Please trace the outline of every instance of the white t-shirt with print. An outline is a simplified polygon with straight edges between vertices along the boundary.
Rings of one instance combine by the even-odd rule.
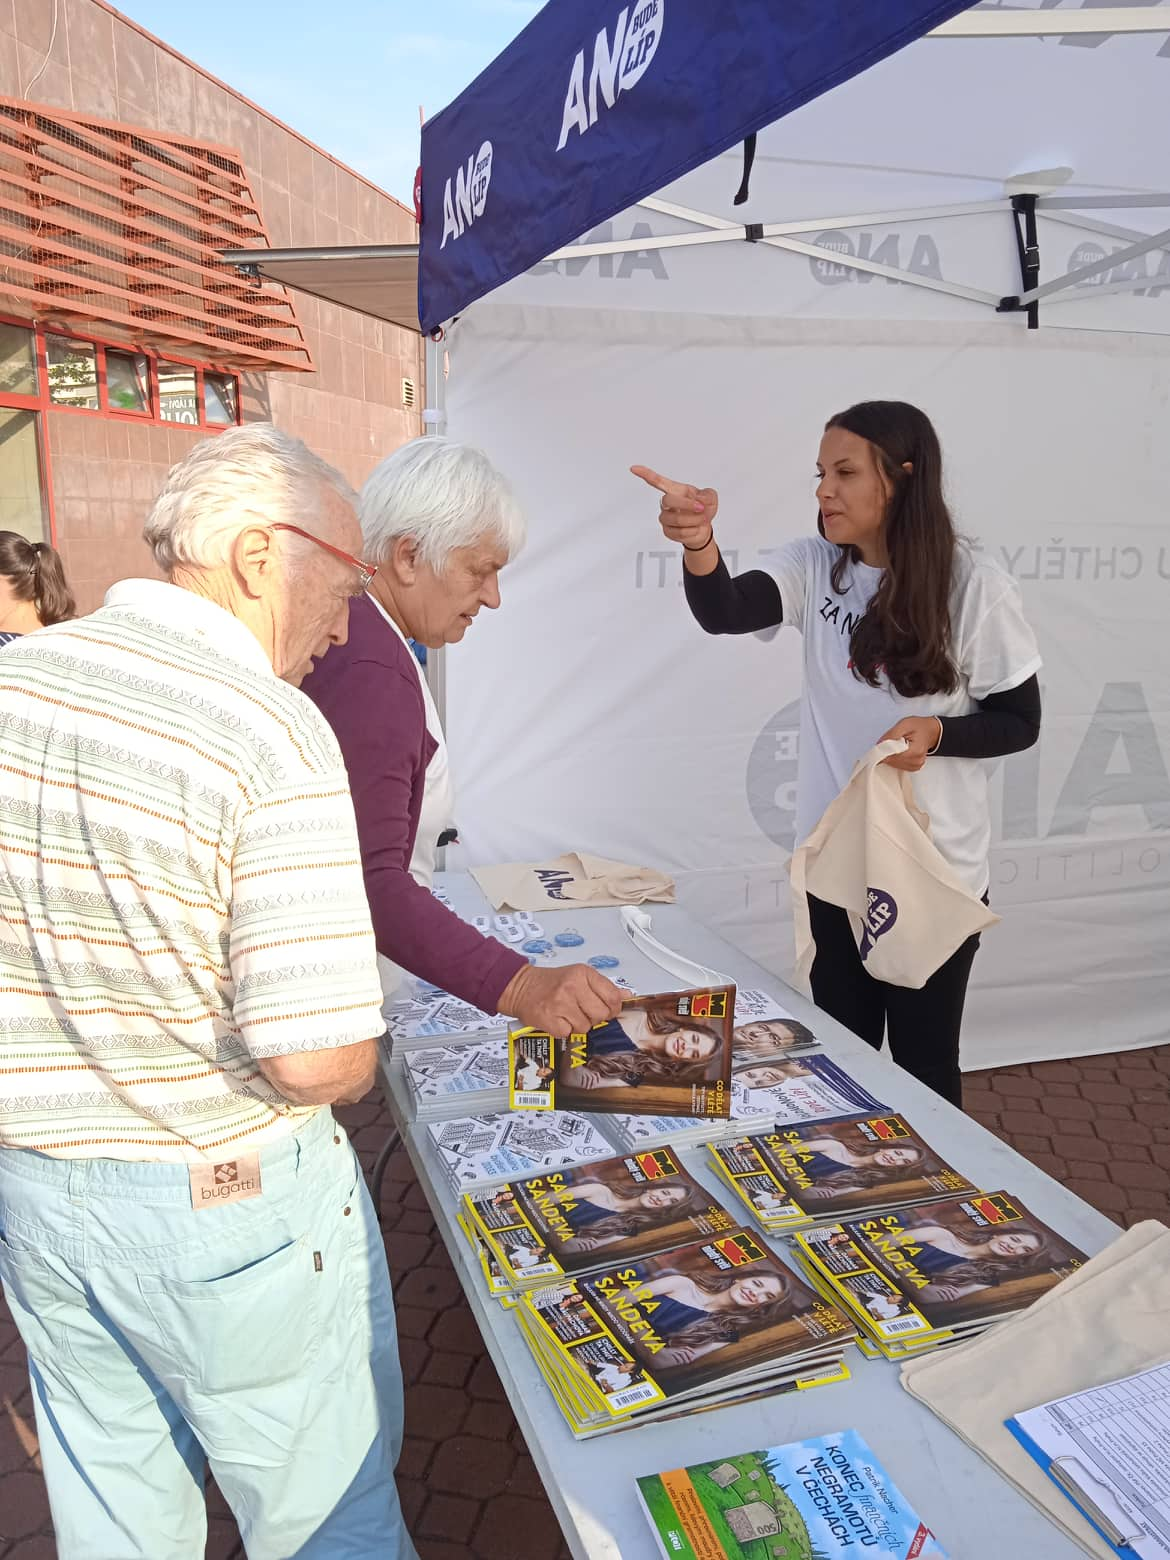
[[[796,828],[797,844],[809,836],[828,806],[846,785],[856,761],[899,720],[908,716],[961,716],[975,712],[979,699],[1020,686],[1042,666],[1036,639],[1024,617],[1018,588],[1011,576],[961,543],[957,549],[950,607],[953,656],[960,676],[956,691],[905,699],[883,681],[876,689],[854,676],[850,664],[850,635],[877,588],[882,571],[864,564],[848,564],[841,593],[833,588],[831,573],[840,549],[819,535],[789,543],[770,560],[769,570],[780,588],[784,624],[802,631],[804,687],[801,714]],[[932,838],[941,853],[979,896],[988,889],[990,840],[989,779],[995,761],[936,756],[911,777],[917,801],[930,818]],[[759,637],[770,640],[779,630],[763,630]]]

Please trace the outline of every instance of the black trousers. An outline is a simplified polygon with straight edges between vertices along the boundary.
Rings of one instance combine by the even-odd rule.
[[[881,1049],[884,1035],[888,1035],[893,1060],[948,1101],[962,1107],[962,1088],[959,1067],[959,1037],[967,986],[980,935],[972,936],[917,990],[891,985],[869,976],[861,959],[847,913],[810,895],[808,900],[812,933],[816,949],[810,977],[814,1003],[875,1049]]]

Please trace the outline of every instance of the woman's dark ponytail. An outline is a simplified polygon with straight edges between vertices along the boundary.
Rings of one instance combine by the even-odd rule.
[[[57,551],[43,542],[33,543],[34,560],[35,602],[41,624],[47,625],[71,619],[77,615],[76,602],[68,586],[61,557]]]
[[[6,577],[14,599],[33,603],[41,624],[45,626],[70,619],[77,615],[76,602],[68,586],[61,558],[57,551],[44,542],[30,542],[20,533],[0,530],[0,575]]]

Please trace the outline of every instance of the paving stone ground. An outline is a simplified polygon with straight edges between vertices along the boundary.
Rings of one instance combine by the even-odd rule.
[[[568,1552],[404,1151],[391,1160],[383,1192],[383,1226],[396,1289],[406,1393],[406,1438],[399,1474],[401,1497],[422,1560],[566,1560]],[[1123,1226],[1151,1217],[1170,1223],[1170,1045],[1156,1049],[966,1075],[966,1109],[984,1125]],[[0,1560],[55,1560],[56,1553],[36,1452],[36,1439],[23,1350],[7,1310],[0,1300]],[[391,1126],[385,1109],[374,1097],[342,1114],[368,1172]],[[210,1490],[207,1560],[243,1560],[236,1529],[218,1491]]]

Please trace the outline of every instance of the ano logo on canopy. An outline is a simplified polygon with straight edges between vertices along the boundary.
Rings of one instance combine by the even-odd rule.
[[[573,130],[583,135],[599,120],[599,98],[606,108],[613,108],[620,94],[634,87],[646,72],[657,50],[661,36],[665,0],[641,0],[639,4],[623,7],[616,20],[611,43],[607,29],[600,30],[594,39],[591,69],[586,83],[585,68],[586,49],[579,50],[574,59],[567,89],[557,150],[564,149]]]
[[[446,180],[443,201],[443,231],[440,249],[444,247],[449,238],[458,238],[484,213],[492,169],[493,149],[490,141],[484,141],[477,153],[458,169],[453,184],[451,177]]]

